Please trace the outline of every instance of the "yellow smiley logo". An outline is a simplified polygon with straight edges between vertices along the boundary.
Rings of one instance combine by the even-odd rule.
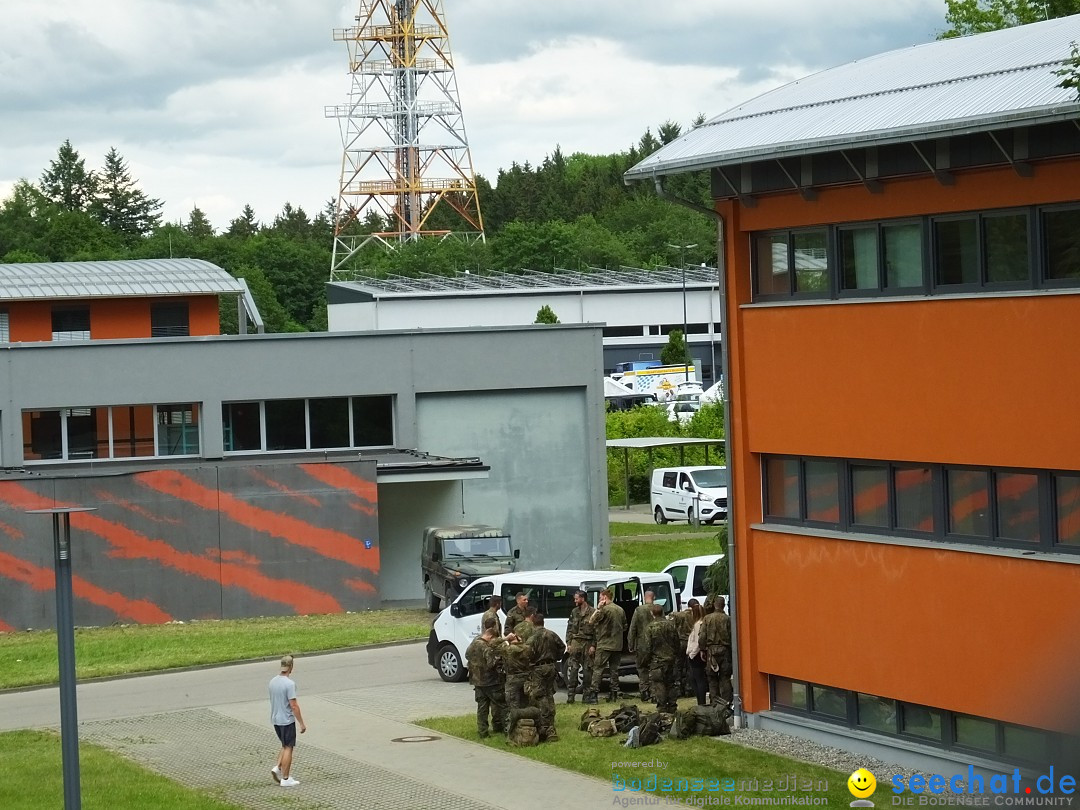
[[[861,768],[849,775],[848,784],[848,788],[851,794],[858,799],[865,799],[871,796],[876,790],[876,779],[872,773],[865,768]]]

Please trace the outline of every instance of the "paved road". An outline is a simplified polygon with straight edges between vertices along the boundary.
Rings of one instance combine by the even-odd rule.
[[[434,734],[410,722],[428,717],[469,714],[476,710],[468,684],[444,684],[427,664],[423,645],[414,643],[296,659],[295,679],[309,731],[300,738],[294,771],[302,785],[292,790],[275,786],[268,773],[276,755],[276,740],[269,725],[266,684],[276,672],[276,662],[250,663],[79,685],[80,738],[111,748],[162,774],[254,810],[289,807],[328,810],[496,810],[521,810],[523,797],[539,797],[547,808],[573,807],[585,810],[614,805],[611,783],[579,775],[478,744]],[[0,730],[59,726],[59,702],[56,688],[0,694]]]

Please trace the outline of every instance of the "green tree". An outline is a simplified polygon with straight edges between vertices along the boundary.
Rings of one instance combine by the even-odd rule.
[[[96,178],[93,172],[86,169],[84,160],[74,148],[69,140],[65,140],[58,150],[57,156],[43,173],[39,183],[42,193],[51,201],[65,211],[84,211],[94,198],[96,189]]]
[[[255,235],[259,230],[259,224],[255,218],[255,213],[253,209],[249,204],[245,204],[240,215],[231,221],[224,235],[232,237],[247,238]]]
[[[661,351],[661,362],[667,365],[680,365],[690,362],[688,349],[683,331],[675,329],[670,332],[668,341]]]
[[[194,237],[199,238],[214,237],[214,230],[206,214],[196,205],[189,214],[188,221],[183,227],[184,231]]]
[[[939,35],[939,39],[982,33],[1080,13],[1080,0],[946,0],[946,22],[950,27]]]
[[[539,324],[556,324],[560,323],[559,319],[549,305],[545,304],[538,310],[534,323]]]
[[[96,193],[89,207],[91,214],[109,230],[126,237],[141,237],[152,231],[160,222],[161,201],[147,196],[137,185],[130,173],[129,167],[115,147],[111,147],[105,156],[103,168],[97,176]]]
[[[1080,48],[1075,41],[1071,43],[1071,50],[1070,55],[1061,69],[1054,71],[1054,74],[1062,78],[1057,86],[1067,89],[1072,89],[1080,101]]]

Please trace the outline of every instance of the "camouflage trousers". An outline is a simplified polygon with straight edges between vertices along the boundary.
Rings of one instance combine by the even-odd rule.
[[[501,684],[496,683],[486,686],[474,686],[474,695],[477,705],[477,731],[480,736],[486,736],[489,728],[489,714],[490,716],[490,728],[495,731],[505,731],[507,710],[504,689]]]
[[[594,695],[598,694],[605,671],[608,672],[612,697],[617,697],[619,693],[619,684],[618,669],[621,657],[621,651],[616,651],[600,649],[596,649],[593,664],[592,677],[590,683],[590,693]]]
[[[567,665],[566,676],[568,696],[574,696],[578,691],[578,683],[580,677],[582,694],[588,690],[592,672],[592,656],[588,656],[586,644],[573,640],[568,646],[566,655]]]
[[[639,649],[635,651],[636,666],[639,682],[639,693],[641,700],[648,701],[652,700],[655,696],[651,695],[649,669],[645,662],[645,651]]]
[[[557,739],[555,720],[555,709],[554,696],[556,689],[556,666],[552,664],[539,664],[528,674],[524,687],[525,695],[530,705],[539,709],[540,715],[536,725],[541,741]]]
[[[675,664],[674,682],[677,686],[676,693],[676,697],[688,697],[694,695],[694,689],[690,675],[689,668],[689,660],[686,654],[687,643],[682,640],[680,652],[676,657]]]
[[[679,696],[675,686],[674,679],[675,663],[673,659],[654,660],[650,664],[648,672],[651,698],[656,704],[659,711],[673,713],[677,710],[676,702]]]
[[[710,701],[712,705],[724,704],[729,706],[733,697],[733,687],[731,679],[733,671],[731,650],[730,646],[713,645],[708,648],[708,656],[705,669],[709,687]]]
[[[519,710],[527,707],[529,703],[525,693],[525,685],[528,677],[528,673],[516,673],[506,675],[504,692],[505,696],[505,707],[508,714],[515,709]]]

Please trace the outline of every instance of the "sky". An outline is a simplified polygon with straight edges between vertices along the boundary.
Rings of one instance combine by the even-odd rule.
[[[271,222],[287,201],[313,215],[337,194],[343,149],[337,122],[324,116],[324,106],[347,103],[350,84],[346,44],[333,41],[332,30],[353,24],[361,0],[183,0],[0,0],[5,43],[0,53],[0,199],[20,177],[36,182],[66,138],[95,170],[111,146],[121,152],[145,193],[162,200],[165,221],[184,221],[196,205],[222,230],[249,203],[260,221]],[[632,146],[646,130],[669,120],[687,126],[699,112],[710,118],[748,99],[807,74],[881,52],[931,41],[944,27],[945,0],[755,0],[684,0],[668,3],[637,0],[443,0],[461,105],[475,170],[491,181],[513,162],[538,164],[559,145],[564,154],[620,152]]]

